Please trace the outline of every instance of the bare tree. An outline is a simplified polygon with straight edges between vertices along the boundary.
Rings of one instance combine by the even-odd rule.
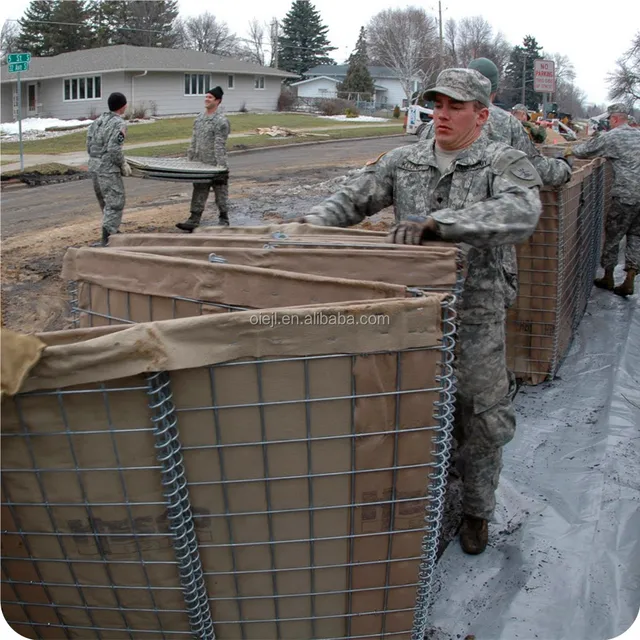
[[[559,53],[547,54],[543,51],[542,56],[546,59],[555,61],[554,62],[556,84],[560,82],[565,83],[574,83],[576,76],[575,67],[568,57]]]
[[[499,32],[494,35],[492,26],[481,16],[462,18],[457,27],[457,33],[455,41],[457,56],[457,63],[466,67],[473,59],[484,57],[493,61],[501,72],[508,63],[512,48],[506,41],[503,35]]]
[[[181,47],[209,53],[227,56],[234,56],[238,53],[239,44],[237,36],[231,32],[227,24],[216,19],[214,15],[206,12],[197,16],[178,21],[176,29]]]
[[[3,24],[0,33],[0,64],[6,64],[6,55],[15,51],[16,51],[17,41],[19,37],[20,31],[18,24],[14,21],[6,20]]]
[[[640,31],[635,35],[630,47],[625,53],[617,62],[617,67],[615,71],[607,75],[607,83],[609,86],[609,98],[627,101],[633,104],[635,101],[640,100]]]
[[[419,82],[424,85],[426,79],[432,76],[439,63],[438,57],[439,45],[435,20],[422,9],[413,7],[402,9],[389,9],[381,11],[372,18],[367,27],[369,54],[372,59],[395,71],[408,101],[414,91],[414,81],[417,77]]]
[[[443,37],[443,49],[444,59],[443,63],[447,68],[459,67],[458,58],[457,44],[458,42],[458,25],[454,19],[450,19],[444,24]]]

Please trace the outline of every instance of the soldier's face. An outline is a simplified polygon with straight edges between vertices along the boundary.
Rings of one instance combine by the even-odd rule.
[[[489,112],[487,108],[477,109],[474,102],[461,102],[441,94],[436,94],[433,116],[435,127],[435,138],[441,148],[448,150],[455,150],[462,149],[470,145],[480,135],[481,129],[488,118]]]
[[[216,101],[216,100],[212,94],[206,93],[204,99],[204,104],[206,109],[213,107]]]
[[[521,111],[516,111],[512,113],[519,121],[523,122],[527,121],[527,116],[525,112]]]

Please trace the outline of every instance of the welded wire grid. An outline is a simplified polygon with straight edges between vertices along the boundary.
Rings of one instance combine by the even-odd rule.
[[[454,312],[451,299],[443,305],[444,344],[433,349],[391,353],[271,359],[215,365],[206,371],[172,372],[175,403],[200,543],[200,550],[218,637],[267,638],[366,638],[396,636],[423,638],[444,499],[445,471],[449,453],[453,391]],[[373,366],[387,382],[382,391],[364,377],[363,367]],[[436,377],[424,376],[430,365],[443,371]],[[425,421],[425,407],[435,408],[433,419]],[[202,402],[206,385],[210,402]]]
[[[198,370],[157,374],[117,386],[95,385],[70,390],[21,394],[12,399],[14,412],[5,415],[3,430],[3,509],[6,513],[2,562],[5,616],[15,628],[31,628],[30,637],[43,637],[44,629],[61,629],[61,635],[106,638],[190,635],[214,639],[210,605],[218,637],[270,638],[358,638],[404,636],[422,640],[442,513],[453,404],[454,296],[449,296],[442,308],[443,343],[437,347],[396,353],[293,358],[227,363]],[[427,406],[435,409],[432,419],[425,420]]]
[[[585,311],[599,259],[604,202],[604,167],[600,161],[594,161],[582,180],[558,190],[546,189],[541,192],[543,210],[538,227],[528,242],[518,246],[519,280],[519,293],[516,308],[511,311],[508,324],[510,366],[518,377],[534,384],[553,377],[569,347],[574,333]]]
[[[135,293],[111,289],[89,282],[79,281],[69,283],[69,301],[74,327],[87,327],[148,322],[246,310],[250,308],[240,306],[179,296],[164,297],[148,294]]]
[[[117,386],[95,385],[72,389],[20,394],[3,402],[2,459],[2,552],[3,612],[9,623],[28,637],[134,638],[191,636],[193,628],[208,628],[200,610],[194,618],[192,604],[187,598],[197,577],[196,565],[179,552],[188,539],[189,509],[185,509],[179,461],[164,412],[156,410],[160,390],[142,377]],[[153,423],[148,404],[156,411]]]

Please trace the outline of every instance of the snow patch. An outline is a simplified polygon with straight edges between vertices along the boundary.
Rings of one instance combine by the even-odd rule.
[[[387,122],[390,120],[387,118],[383,118],[371,116],[348,117],[345,115],[338,115],[334,116],[317,116],[325,119],[330,119],[339,121],[360,122]]]

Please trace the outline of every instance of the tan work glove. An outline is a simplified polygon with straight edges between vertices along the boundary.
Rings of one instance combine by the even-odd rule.
[[[393,228],[386,238],[385,242],[395,244],[419,245],[430,240],[440,240],[435,221],[430,217],[424,222],[403,221]]]
[[[122,165],[121,170],[121,174],[125,177],[130,177],[132,174],[132,170],[130,166],[126,160]]]

